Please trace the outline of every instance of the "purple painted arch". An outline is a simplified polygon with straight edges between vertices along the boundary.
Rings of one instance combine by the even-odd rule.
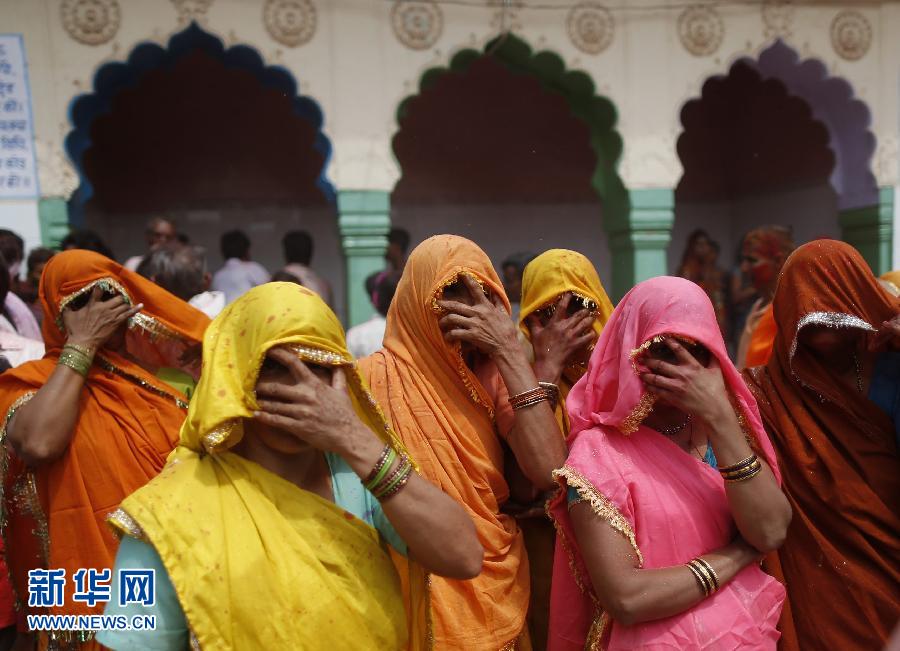
[[[878,205],[878,185],[870,166],[876,147],[876,138],[870,130],[872,119],[868,106],[855,96],[853,88],[846,79],[830,75],[825,64],[817,59],[801,59],[796,51],[779,39],[760,54],[758,60],[746,59],[742,60],[757,69],[764,78],[776,78],[785,85],[789,93],[803,99],[812,108],[813,116],[827,126],[830,137],[829,147],[835,152],[836,162],[830,181],[838,196],[839,210]]]

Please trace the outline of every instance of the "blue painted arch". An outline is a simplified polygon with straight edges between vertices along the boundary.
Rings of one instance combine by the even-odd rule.
[[[170,67],[186,55],[199,49],[222,63],[225,67],[241,69],[252,73],[263,86],[275,89],[291,98],[294,112],[312,125],[315,130],[314,148],[324,159],[316,184],[329,204],[336,201],[336,190],[325,175],[332,152],[332,145],[323,131],[324,118],[322,110],[313,99],[299,94],[298,85],[293,75],[285,67],[266,65],[258,50],[246,45],[237,45],[226,48],[222,41],[193,22],[184,30],[172,36],[165,48],[155,43],[146,42],[135,46],[125,62],[113,62],[102,65],[93,78],[92,92],[80,95],[73,99],[69,107],[69,120],[72,128],[65,140],[65,150],[75,167],[80,183],[68,201],[69,223],[76,227],[84,226],[85,206],[95,192],[83,166],[84,153],[91,147],[91,126],[96,118],[111,111],[113,99],[121,90],[137,85],[144,74],[152,70]]]

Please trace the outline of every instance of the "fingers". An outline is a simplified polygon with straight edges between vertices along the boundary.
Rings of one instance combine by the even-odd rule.
[[[543,330],[543,326],[541,324],[540,319],[536,314],[532,314],[526,317],[525,322],[529,330],[533,336],[542,330]]]
[[[279,347],[273,347],[268,350],[267,356],[287,368],[295,382],[302,383],[318,379],[306,366],[300,358],[294,353],[285,348]]]
[[[572,294],[568,291],[557,301],[555,310],[551,319],[551,321],[559,321],[568,319],[567,312],[568,307],[572,299]]]
[[[584,334],[574,341],[574,347],[578,350],[592,343],[595,338],[595,334],[592,330]]]
[[[593,325],[595,318],[593,314],[586,310],[582,310],[569,318],[570,323],[568,327],[577,332],[581,332]]]
[[[285,402],[268,400],[258,400],[259,410],[266,413],[285,416],[292,417],[296,408],[295,404],[289,402]]]
[[[645,365],[652,373],[669,378],[677,378],[681,377],[681,371],[679,366],[673,365],[661,360],[655,359],[648,359],[644,362]]]
[[[272,413],[265,411],[254,411],[254,419],[261,423],[269,426],[292,434],[296,434],[295,427],[296,424],[293,418],[279,414]]]
[[[292,402],[296,400],[296,397],[290,386],[284,384],[269,382],[260,382],[256,388],[257,400],[268,400],[286,402]]]
[[[473,316],[478,313],[475,309],[463,303],[455,301],[445,301],[438,301],[439,306],[446,311],[466,316]]]
[[[681,383],[670,378],[654,373],[642,373],[640,377],[646,386],[658,389],[663,389],[674,392],[681,387]]]
[[[471,297],[473,298],[476,304],[481,303],[489,303],[482,287],[477,281],[467,274],[460,274],[460,277],[463,283],[467,288]]]
[[[456,328],[444,332],[444,339],[449,342],[464,341],[474,341],[474,336],[468,330]]]
[[[331,381],[331,387],[336,390],[342,393],[347,393],[347,382],[345,368],[337,367],[333,369]]]
[[[444,331],[458,327],[464,327],[470,324],[470,319],[464,316],[454,313],[450,313],[439,319],[439,327]]]
[[[88,303],[93,304],[99,302],[103,295],[103,291],[98,283],[92,289]]]
[[[674,338],[670,337],[665,340],[669,347],[674,353],[681,364],[692,367],[700,365],[695,358],[677,341]]]

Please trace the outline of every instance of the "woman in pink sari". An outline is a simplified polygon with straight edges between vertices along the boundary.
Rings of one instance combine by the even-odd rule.
[[[576,384],[566,401],[571,425],[567,463],[554,473],[564,488],[549,507],[559,532],[551,600],[550,650],[598,649],[689,650],[775,649],[779,633],[775,630],[786,594],[782,585],[759,569],[759,559],[784,541],[791,510],[780,488],[773,452],[762,427],[756,403],[727,355],[712,303],[700,287],[681,278],[661,277],[642,282],[630,291],[614,311],[593,352],[586,375]]]

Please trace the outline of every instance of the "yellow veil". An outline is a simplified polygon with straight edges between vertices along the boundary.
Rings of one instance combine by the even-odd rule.
[[[418,566],[410,567],[416,586],[410,604],[404,604],[395,567],[373,528],[332,503],[302,489],[228,450],[243,437],[243,422],[257,407],[254,387],[268,348],[288,344],[304,362],[344,368],[356,414],[380,437],[402,451],[402,447],[364,383],[346,347],[342,327],[328,306],[312,291],[292,283],[271,283],[254,288],[230,305],[211,323],[204,336],[202,373],[181,431],[181,441],[160,475],[127,498],[109,520],[114,529],[152,544],[162,559],[193,633],[202,649],[311,649],[326,648],[419,649],[427,646],[427,611],[426,578]]]
[[[519,328],[526,340],[530,342],[530,331],[526,322],[527,317],[537,311],[552,306],[562,294],[569,292],[582,299],[587,299],[596,304],[596,317],[593,328],[598,337],[613,311],[613,306],[602,284],[596,269],[587,257],[575,251],[564,249],[551,249],[534,258],[526,267],[523,274]],[[568,434],[568,420],[565,409],[565,399],[570,389],[584,372],[583,368],[571,367],[565,370],[560,385],[560,403],[557,409],[557,418],[563,428],[563,433]]]

